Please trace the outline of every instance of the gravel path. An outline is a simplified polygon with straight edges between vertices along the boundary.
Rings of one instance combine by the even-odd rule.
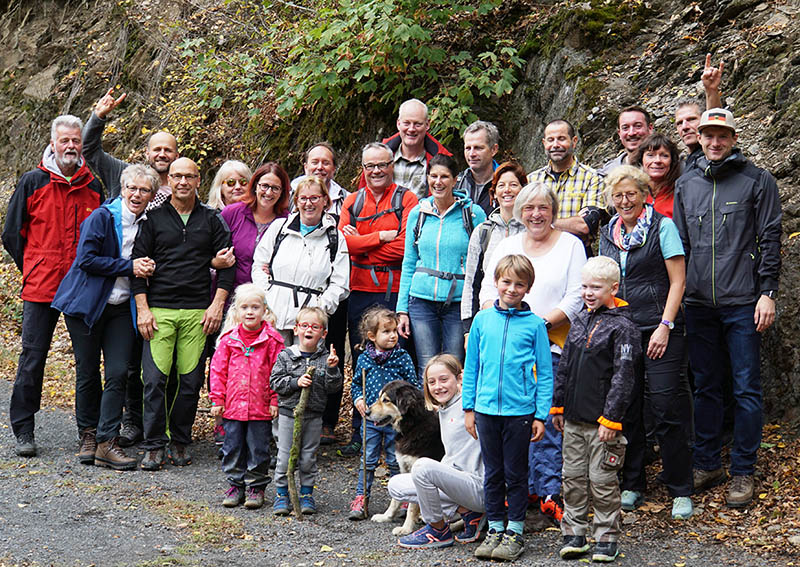
[[[0,566],[11,565],[122,565],[141,566],[246,565],[314,567],[363,565],[387,566],[419,564],[441,566],[479,562],[471,556],[475,544],[430,551],[405,551],[396,546],[388,526],[365,522],[351,523],[344,517],[354,486],[355,459],[344,460],[327,451],[320,455],[320,476],[315,494],[321,512],[307,521],[274,518],[269,508],[256,511],[223,509],[220,503],[225,484],[211,443],[204,442],[193,445],[194,465],[181,469],[169,466],[158,473],[120,472],[80,465],[76,459],[76,430],[73,415],[58,409],[46,409],[38,413],[36,435],[40,453],[36,459],[17,458],[6,414],[12,385],[0,379],[0,422],[6,431],[0,451]],[[626,526],[632,532],[621,541],[620,565],[643,566],[786,565],[787,559],[752,556],[724,545],[708,546],[692,541],[690,523],[656,531]],[[556,556],[561,534],[553,529],[526,534],[527,550],[519,565],[566,565]],[[388,502],[384,489],[375,489],[371,511],[382,511]]]

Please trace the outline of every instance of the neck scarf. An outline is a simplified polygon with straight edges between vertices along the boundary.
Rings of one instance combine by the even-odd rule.
[[[394,351],[397,347],[396,346],[392,349],[388,351],[378,351],[375,346],[371,341],[367,341],[366,346],[365,352],[371,357],[376,364],[381,365],[385,363],[390,358]]]
[[[616,246],[622,250],[627,251],[643,246],[645,242],[652,220],[653,209],[651,205],[645,204],[641,213],[637,219],[635,228],[629,233],[624,233],[625,227],[623,222],[618,212],[613,218],[609,224],[610,235]]]

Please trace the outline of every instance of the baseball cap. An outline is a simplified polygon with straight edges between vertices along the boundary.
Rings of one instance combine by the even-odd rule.
[[[730,129],[735,135],[736,131],[736,124],[732,113],[726,109],[718,108],[713,108],[703,112],[698,129],[700,131],[707,126],[718,126]]]

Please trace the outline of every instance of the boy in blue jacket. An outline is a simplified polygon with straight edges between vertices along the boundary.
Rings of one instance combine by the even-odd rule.
[[[515,560],[524,552],[523,527],[527,507],[528,442],[542,440],[551,403],[553,374],[549,343],[544,320],[533,313],[522,300],[534,282],[534,267],[524,255],[508,255],[498,262],[494,276],[499,296],[493,307],[479,312],[474,319],[469,336],[462,385],[462,403],[467,431],[480,441],[485,470],[484,481],[485,506],[490,530],[484,541],[475,551],[475,556],[482,559]],[[504,525],[506,498],[508,503],[508,526]]]

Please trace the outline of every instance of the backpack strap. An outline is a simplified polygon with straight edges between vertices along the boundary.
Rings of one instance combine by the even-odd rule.
[[[366,188],[360,189],[357,193],[356,198],[349,209],[350,217],[350,223],[354,228],[357,222],[366,221],[373,221],[387,214],[393,213],[397,216],[399,230],[402,223],[403,203],[404,194],[408,189],[401,186],[397,186],[391,198],[391,207],[368,216],[361,217],[360,215],[365,203],[365,194]]]
[[[273,249],[268,265],[271,274],[272,272],[272,266],[278,250],[280,245],[287,235],[284,230],[286,223],[289,219],[284,219],[281,227],[277,234],[275,242],[273,246]]]

